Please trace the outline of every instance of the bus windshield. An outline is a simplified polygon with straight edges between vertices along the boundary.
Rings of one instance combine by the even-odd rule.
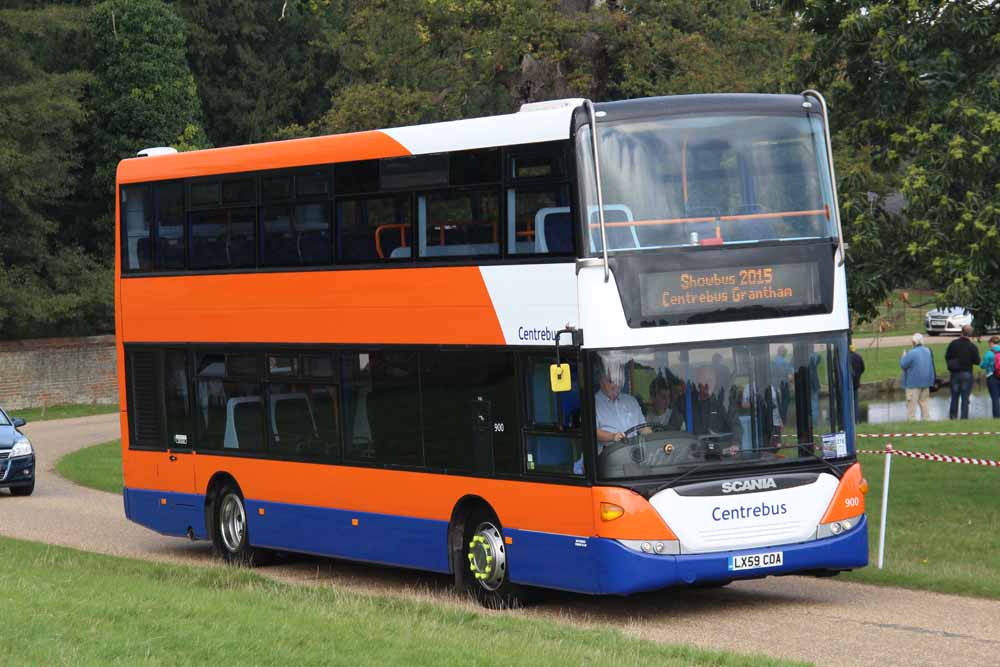
[[[697,467],[701,470],[730,466],[742,467],[850,456],[845,424],[846,335],[842,333],[800,336],[754,341],[734,341],[598,351],[594,366],[594,413],[598,455],[598,476],[603,479],[659,477],[683,473]]]
[[[822,119],[814,115],[700,115],[602,122],[598,127],[600,164],[608,251],[620,251],[688,245],[718,245],[761,241],[827,238],[837,237],[837,227]],[[576,145],[579,159],[586,245],[591,254],[603,251],[589,125],[577,132]]]

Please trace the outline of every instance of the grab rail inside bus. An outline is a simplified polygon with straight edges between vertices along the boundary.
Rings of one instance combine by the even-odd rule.
[[[390,224],[383,224],[376,227],[375,232],[375,246],[377,255],[379,259],[384,259],[385,255],[382,247],[381,238],[383,230],[398,230],[400,235],[400,247],[407,247],[406,238],[406,233],[409,225],[405,223],[394,223]]]
[[[837,182],[834,169],[832,146],[830,135],[828,109],[825,99],[822,94],[813,89],[808,89],[802,92],[803,97],[812,97],[820,103],[823,119],[825,139],[827,151],[827,158],[831,181],[833,204],[836,214],[838,234],[838,248],[840,255],[838,266],[843,266],[846,261],[846,254],[839,208],[839,201],[837,187]]]
[[[637,220],[618,222],[606,222],[605,227],[656,226],[689,223],[714,222],[726,222],[746,220],[825,215],[829,220],[829,210],[825,207],[821,209],[817,209],[797,211],[711,216],[677,218],[657,220]],[[591,223],[590,228],[598,228],[599,224]]]
[[[609,266],[605,220],[598,145],[596,114],[593,102],[588,99],[583,102],[589,113],[591,128],[592,147],[597,195],[598,199],[598,213],[601,232],[604,273],[604,280],[608,283],[610,274]]]

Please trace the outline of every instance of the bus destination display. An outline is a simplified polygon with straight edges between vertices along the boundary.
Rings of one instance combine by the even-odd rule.
[[[685,314],[704,311],[760,306],[771,307],[798,307],[821,303],[818,267],[815,263],[794,263],[705,270],[687,270],[644,274],[639,276],[642,301],[642,316],[647,317]]]

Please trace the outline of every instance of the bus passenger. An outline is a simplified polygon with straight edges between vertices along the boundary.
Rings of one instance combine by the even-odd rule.
[[[603,368],[599,370],[599,390],[595,395],[596,432],[599,452],[607,444],[624,440],[626,431],[645,422],[644,416],[637,400],[630,395],[621,392],[624,370],[620,364],[606,362]],[[640,432],[648,434],[652,432],[651,428],[645,426]]]
[[[671,430],[682,430],[684,426],[684,407],[681,398],[683,394],[683,385],[678,381],[670,382],[659,374],[650,384],[649,393],[651,401],[650,409],[644,417],[647,423],[665,426]]]
[[[718,385],[715,369],[711,366],[702,366],[697,370],[696,379],[696,391],[692,405],[692,412],[693,430],[696,435],[715,434],[725,434],[732,435],[735,442],[740,442],[738,420],[726,406],[724,392]]]

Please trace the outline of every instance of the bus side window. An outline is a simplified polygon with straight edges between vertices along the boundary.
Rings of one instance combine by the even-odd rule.
[[[574,249],[574,232],[569,203],[568,186],[536,186],[507,189],[507,244],[509,254],[561,254],[572,253]]]
[[[581,400],[578,362],[574,359],[569,359],[572,376],[572,387],[570,391],[557,394],[551,391],[549,373],[550,357],[538,357],[528,361],[526,375],[528,399],[528,409],[525,444],[525,466],[528,473],[583,475],[583,470],[581,426]]]
[[[142,186],[126,186],[121,189],[121,201],[123,237],[122,245],[123,268],[127,271],[149,271],[152,263],[152,249],[151,230],[153,219],[153,211],[150,185]]]
[[[165,406],[168,448],[191,446],[193,434],[189,393],[188,354],[183,350],[166,350],[164,354],[164,400]]]
[[[259,451],[265,448],[265,439],[262,396],[262,388],[256,373],[256,354],[199,353],[197,357],[196,369],[197,374],[195,415],[199,425],[198,448],[207,450],[234,449],[245,451]]]
[[[392,260],[407,260],[412,257],[413,235],[410,223],[411,218],[410,207],[411,195],[404,194],[376,197],[338,198],[336,208],[337,258],[338,263],[362,263]]]
[[[417,352],[386,350],[376,352],[344,353],[342,389],[344,402],[346,459],[390,465],[417,466],[424,464],[420,433],[419,386]]]

